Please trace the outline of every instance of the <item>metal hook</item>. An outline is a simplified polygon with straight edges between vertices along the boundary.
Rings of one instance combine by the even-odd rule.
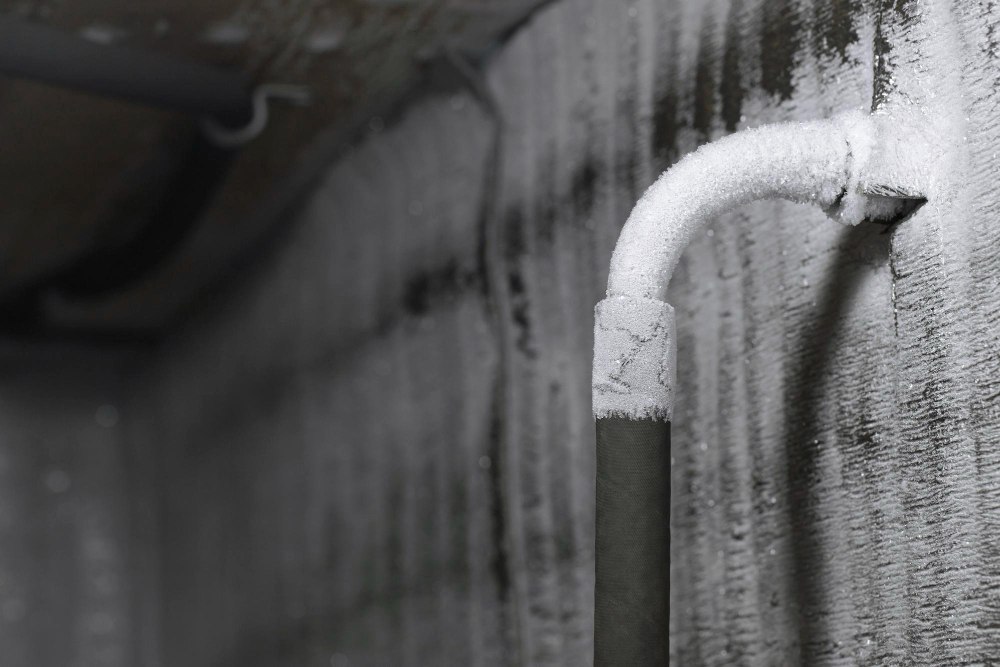
[[[269,83],[258,86],[253,93],[253,110],[251,119],[246,125],[234,129],[226,126],[211,118],[203,118],[200,126],[210,142],[221,148],[235,149],[247,144],[261,134],[267,124],[269,118],[268,99],[281,100],[296,106],[306,106],[313,101],[313,94],[307,87],[298,85]]]

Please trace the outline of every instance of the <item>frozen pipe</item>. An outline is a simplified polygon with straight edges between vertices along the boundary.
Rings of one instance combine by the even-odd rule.
[[[596,667],[665,665],[669,664],[670,428],[674,396],[676,350],[673,308],[665,302],[668,283],[684,248],[707,223],[727,210],[760,199],[784,199],[817,204],[839,222],[851,225],[880,212],[859,185],[859,171],[868,158],[872,134],[870,116],[856,112],[817,122],[777,124],[743,131],[701,147],[664,173],[641,197],[624,226],[612,258],[606,298],[595,308],[595,347],[593,373],[593,405],[597,434],[595,637]]]

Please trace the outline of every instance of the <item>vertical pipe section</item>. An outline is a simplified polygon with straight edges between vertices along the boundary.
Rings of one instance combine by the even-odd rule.
[[[605,417],[597,420],[597,443],[596,528],[595,665],[667,665],[669,650],[669,571],[670,535],[669,524],[670,502],[670,422],[648,419],[635,420],[622,417]]]

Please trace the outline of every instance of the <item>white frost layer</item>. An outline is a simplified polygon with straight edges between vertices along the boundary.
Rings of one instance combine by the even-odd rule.
[[[634,419],[647,418],[669,421],[672,415],[676,365],[676,353],[674,309],[661,300],[619,296],[611,296],[598,303],[595,309],[595,348],[593,374],[593,410],[596,418],[615,416]]]
[[[664,302],[668,283],[683,250],[698,231],[723,212],[758,199],[782,199],[817,204],[842,223],[855,225],[865,217],[868,202],[861,176],[869,160],[872,147],[872,119],[864,113],[854,111],[828,120],[805,123],[783,123],[743,131],[706,145],[681,160],[654,183],[635,206],[621,234],[612,259],[607,298],[596,307],[593,406],[595,417],[617,416],[670,420],[672,413],[676,350],[673,309]]]
[[[607,295],[628,295],[663,300],[672,274],[680,256],[694,235],[712,220],[727,210],[760,199],[784,199],[818,205],[844,224],[857,224],[864,216],[865,200],[859,191],[857,166],[867,161],[871,137],[869,116],[860,112],[850,112],[828,120],[802,123],[782,123],[742,131],[703,146],[666,171],[644,194],[631,213],[620,236],[611,263]]]

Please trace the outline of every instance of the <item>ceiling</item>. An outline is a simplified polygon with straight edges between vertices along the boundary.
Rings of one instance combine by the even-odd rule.
[[[143,0],[53,0],[46,2],[0,2],[0,13],[46,24],[110,47],[138,48],[240,71],[256,83],[277,82],[307,85],[314,101],[304,108],[275,105],[266,131],[228,161],[199,151],[199,126],[189,117],[27,81],[0,78],[0,320],[0,327],[27,335],[104,333],[146,335],[165,331],[207,291],[238,274],[248,254],[289,217],[284,214],[337,150],[420,85],[425,67],[448,48],[480,60],[545,0]],[[122,255],[107,250],[134,246],[146,246],[128,259],[139,266],[124,280],[100,282],[93,271],[122,264]],[[175,232],[181,240],[162,258],[156,248],[173,247],[161,237]],[[74,289],[91,283],[100,289]]]

